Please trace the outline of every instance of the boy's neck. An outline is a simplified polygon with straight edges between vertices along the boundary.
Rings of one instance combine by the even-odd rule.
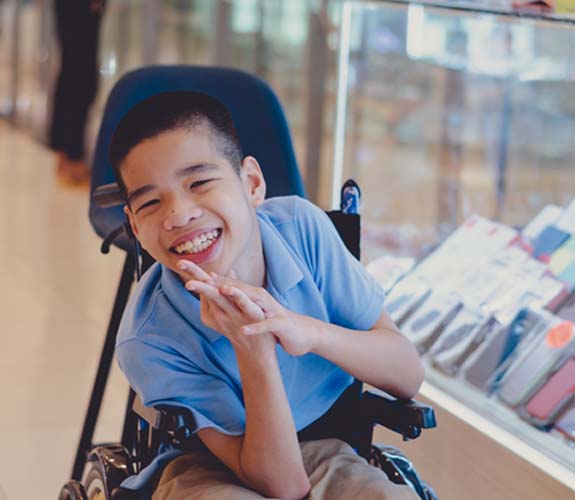
[[[260,244],[258,248],[247,262],[244,268],[235,270],[239,280],[247,284],[252,286],[265,288],[266,282],[266,264],[262,245]]]

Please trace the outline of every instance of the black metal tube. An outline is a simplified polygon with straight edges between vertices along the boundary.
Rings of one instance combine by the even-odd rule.
[[[92,440],[113,358],[116,336],[121,318],[129,297],[131,287],[134,281],[134,259],[131,254],[127,254],[115,300],[95,380],[76,455],[72,473],[72,480],[81,480],[88,453],[92,447]]]

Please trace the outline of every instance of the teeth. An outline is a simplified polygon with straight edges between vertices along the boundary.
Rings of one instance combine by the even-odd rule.
[[[182,254],[197,253],[203,251],[209,247],[216,240],[219,235],[219,230],[214,230],[207,233],[197,236],[193,240],[189,240],[176,246],[174,249],[177,253]]]

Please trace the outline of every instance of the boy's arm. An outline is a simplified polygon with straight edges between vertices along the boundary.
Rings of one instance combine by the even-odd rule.
[[[272,333],[279,341],[287,352],[293,355],[301,355],[312,352],[332,361],[354,377],[401,398],[412,398],[418,391],[424,378],[423,366],[414,346],[396,327],[387,313],[383,311],[373,326],[367,331],[348,329],[313,318],[292,312],[281,305],[264,289],[252,287],[228,278],[218,278],[221,292],[225,294],[227,289],[240,289],[264,311],[266,319],[243,327],[242,332],[248,336]]]
[[[314,335],[310,351],[330,360],[355,377],[369,384],[379,388],[397,397],[409,399],[415,396],[423,382],[424,374],[423,366],[414,346],[396,327],[385,310],[369,331],[351,330],[310,318],[306,318],[316,325],[312,328]]]
[[[236,290],[224,298],[214,286],[196,281],[193,290],[201,295],[202,322],[225,335],[231,342],[235,351],[241,378],[246,412],[246,427],[244,436],[230,436],[209,428],[201,429],[198,434],[203,443],[248,486],[267,496],[295,499],[303,498],[309,492],[310,484],[304,468],[294,423],[279,369],[276,353],[276,340],[270,333],[250,338],[241,333],[241,326],[257,319],[263,319],[263,313],[243,292]]]
[[[310,484],[305,471],[291,412],[285,393],[278,366],[274,347],[270,349],[254,349],[249,352],[236,350],[241,375],[246,413],[245,435],[241,436],[228,436],[210,428],[202,429],[198,433],[204,444],[238,476],[242,482],[267,497],[297,499],[304,497],[309,492]]]
[[[276,312],[268,319],[242,328],[247,335],[258,335],[265,332],[272,332],[290,354],[297,355],[313,352],[335,363],[347,372],[360,380],[383,390],[397,397],[408,399],[414,397],[423,382],[424,373],[421,361],[414,346],[395,326],[384,310],[371,329],[367,331],[353,330],[345,328],[291,312],[276,303]]]

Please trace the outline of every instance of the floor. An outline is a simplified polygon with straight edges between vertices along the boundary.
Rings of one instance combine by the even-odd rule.
[[[106,256],[99,254],[99,239],[92,230],[88,218],[88,190],[62,187],[56,183],[54,173],[54,156],[42,146],[0,121],[0,232],[3,236],[0,240],[0,330],[4,339],[4,348],[0,350],[0,444],[0,500],[56,499],[60,488],[69,477],[77,443],[123,261],[123,254],[117,250]],[[115,366],[107,390],[95,438],[96,442],[118,440],[127,391],[127,385]]]

